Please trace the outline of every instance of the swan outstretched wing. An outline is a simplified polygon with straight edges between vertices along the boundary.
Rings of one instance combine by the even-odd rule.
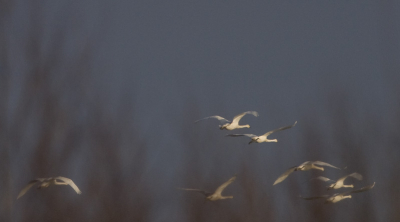
[[[234,176],[227,181],[221,185],[216,189],[215,194],[220,195],[221,195],[222,191],[230,184],[234,181],[235,181],[236,177],[236,175]]]
[[[209,118],[213,118],[217,119],[222,123],[229,123],[230,121],[220,116],[216,115],[215,116],[211,116],[200,119],[195,121],[194,123],[196,123],[202,120],[209,119]]]
[[[254,117],[258,117],[260,115],[255,111],[246,111],[248,112],[244,112],[240,114],[235,116],[233,119],[232,123],[234,123],[238,124],[238,123],[243,116],[247,114],[250,114],[256,116]]]
[[[275,185],[281,182],[287,178],[292,172],[294,172],[297,167],[293,167],[289,169],[280,176],[278,178],[274,183],[273,185]]]
[[[342,193],[342,195],[346,195],[348,194],[355,193],[364,192],[373,188],[375,184],[375,181],[373,184],[363,187],[357,190],[347,191],[349,192]]]
[[[246,136],[252,138],[253,137],[257,137],[257,135],[251,134],[228,134],[225,136],[235,137]]]
[[[310,164],[314,164],[323,166],[327,166],[338,169],[342,169],[340,168],[339,168],[328,163],[320,161],[311,161]]]
[[[70,179],[65,177],[58,176],[60,177],[55,177],[54,179],[62,180],[62,181],[66,183],[74,189],[77,194],[81,194],[81,192],[74,182]]]
[[[343,183],[346,178],[348,177],[352,177],[357,179],[358,180],[362,180],[363,178],[361,174],[355,172],[355,173],[350,174],[345,176],[338,179],[337,183]]]
[[[312,179],[313,180],[315,179],[320,180],[326,182],[335,182],[335,181],[328,178],[326,177],[321,176],[317,177]]]
[[[208,196],[212,194],[212,193],[202,190],[198,189],[184,188],[176,188],[178,189],[188,191],[193,191],[201,193],[207,197]]]
[[[297,120],[293,125],[287,126],[282,127],[268,132],[263,135],[263,136],[267,136],[273,133],[284,130],[289,129],[293,127],[297,124]]]
[[[24,195],[32,186],[38,182],[42,182],[46,179],[44,178],[37,178],[39,179],[32,180],[22,189],[18,195],[17,199],[18,199]]]
[[[330,197],[330,195],[323,195],[321,196],[307,197],[298,196],[301,198],[307,200],[321,199],[324,198],[324,199]]]
[[[312,161],[307,161],[303,163],[298,166],[299,167],[301,167],[307,165],[312,164]]]

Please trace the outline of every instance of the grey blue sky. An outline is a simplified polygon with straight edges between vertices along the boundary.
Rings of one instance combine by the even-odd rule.
[[[395,170],[399,170],[397,147],[386,147],[384,135],[395,129],[399,120],[400,54],[400,1],[327,1],[136,1],[55,1],[15,1],[9,8],[9,12],[2,17],[4,34],[3,44],[7,46],[7,73],[10,77],[7,101],[7,125],[12,126],[19,117],[14,116],[25,93],[23,86],[28,81],[34,66],[50,63],[56,54],[62,59],[55,61],[49,86],[52,91],[60,90],[59,101],[68,111],[76,110],[74,121],[77,126],[92,115],[85,107],[99,103],[106,116],[118,126],[121,109],[132,104],[132,118],[126,121],[136,134],[147,141],[149,148],[145,163],[147,169],[141,180],[150,180],[156,176],[165,186],[154,185],[154,201],[161,204],[153,206],[150,221],[166,221],[161,218],[171,217],[175,221],[185,221],[184,210],[179,210],[183,200],[181,196],[170,204],[166,201],[172,198],[166,194],[177,186],[191,186],[184,183],[185,152],[191,152],[192,147],[186,147],[182,139],[183,131],[201,138],[215,142],[215,147],[205,149],[201,155],[227,155],[227,164],[221,164],[223,178],[229,178],[234,171],[236,162],[244,161],[253,166],[254,173],[266,188],[264,192],[273,199],[279,221],[288,221],[294,218],[284,212],[295,208],[300,201],[292,202],[287,193],[288,184],[279,188],[271,186],[274,179],[287,168],[313,158],[320,157],[337,165],[351,166],[351,160],[335,149],[340,146],[332,135],[340,131],[335,122],[336,114],[345,114],[348,128],[358,132],[361,138],[369,138],[366,142],[371,145],[361,152],[367,162],[365,182],[377,181],[376,192],[368,200],[376,200],[375,221],[391,221],[384,216],[389,214],[380,205],[385,206],[385,199],[377,196],[391,197],[384,190],[384,185],[396,171],[382,172],[389,164],[396,164]],[[223,137],[228,132],[219,130],[217,121],[209,120],[195,124],[181,123],[212,115],[219,115],[230,118],[246,110],[258,110],[260,117],[245,116],[242,121],[251,124],[251,129],[237,131],[243,133],[262,134],[272,129],[298,122],[296,128],[275,135],[279,143],[247,145],[248,139]],[[26,159],[33,151],[38,122],[35,117],[44,105],[38,102],[32,110],[32,119],[20,149],[12,159]],[[298,147],[305,145],[305,130],[313,127],[331,144],[321,148],[321,153],[313,155]],[[39,57],[33,65],[25,52],[36,29]],[[206,160],[200,173],[206,178],[216,169],[215,159]],[[28,173],[14,178],[20,185],[38,175]],[[76,152],[78,166],[87,167],[84,161],[90,154]],[[13,173],[28,170],[30,164],[20,165],[16,163],[11,164]],[[70,167],[79,184],[84,184],[85,179],[78,169]],[[127,141],[123,147],[125,162],[130,158],[130,145]],[[360,208],[356,203],[348,202],[336,208]],[[79,76],[80,71],[85,78],[70,82],[71,76]],[[305,180],[297,184],[307,191]],[[84,85],[83,93],[72,86]],[[335,221],[342,220],[344,216],[337,216]],[[85,66],[78,63],[86,58]],[[311,205],[301,208],[306,212]],[[88,50],[88,56],[79,57]],[[368,124],[371,117],[375,125]]]

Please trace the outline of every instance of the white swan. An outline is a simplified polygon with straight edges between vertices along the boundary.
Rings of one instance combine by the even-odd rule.
[[[248,143],[250,144],[254,142],[258,143],[267,142],[278,142],[278,140],[276,139],[271,139],[271,140],[267,138],[270,134],[280,131],[288,129],[293,127],[297,124],[297,120],[293,125],[282,127],[268,132],[264,134],[259,136],[252,134],[229,134],[225,136],[237,137],[242,136],[246,136],[251,138],[251,141]]]
[[[223,129],[232,130],[242,128],[250,128],[250,125],[239,125],[239,122],[242,117],[247,114],[251,114],[257,117],[259,116],[257,112],[255,111],[249,111],[242,113],[234,117],[232,121],[230,121],[220,116],[211,116],[200,119],[195,121],[195,123],[199,122],[199,121],[207,119],[212,118],[218,119],[221,123],[223,125],[219,125],[219,127],[222,131]]]
[[[194,191],[199,192],[206,196],[206,200],[214,201],[222,199],[230,199],[234,197],[232,196],[222,196],[221,194],[224,189],[236,179],[236,175],[234,176],[224,183],[217,188],[214,193],[212,193],[202,190],[198,189],[180,188],[179,189],[190,191]]]
[[[312,200],[317,199],[326,198],[325,203],[336,203],[344,199],[351,198],[353,197],[349,194],[355,193],[364,192],[373,188],[375,184],[375,181],[373,184],[359,189],[342,193],[338,193],[331,195],[326,195],[311,197],[305,197],[299,196],[302,198],[306,200]]]
[[[68,185],[72,187],[75,191],[77,194],[81,194],[81,192],[79,189],[71,179],[59,176],[59,177],[42,178],[38,178],[29,182],[28,185],[21,190],[17,198],[18,199],[24,195],[34,184],[39,183],[38,189],[45,188],[46,188],[50,185]],[[57,181],[57,180],[61,180],[62,182]]]
[[[275,185],[281,182],[287,178],[292,172],[297,171],[305,171],[313,169],[324,171],[324,169],[325,168],[316,166],[316,165],[327,166],[338,169],[341,169],[330,164],[320,161],[307,161],[301,164],[301,165],[290,168],[280,176],[278,178],[274,183],[273,185]]]
[[[359,180],[363,180],[361,179],[363,178],[361,174],[355,172],[355,173],[350,174],[340,178],[336,181],[330,179],[322,176],[320,176],[316,178],[313,179],[316,179],[321,180],[325,182],[332,182],[332,184],[328,186],[328,190],[333,189],[338,189],[343,187],[348,188],[353,188],[355,187],[351,184],[349,185],[345,185],[343,184],[344,180],[348,177],[352,177],[355,178]]]

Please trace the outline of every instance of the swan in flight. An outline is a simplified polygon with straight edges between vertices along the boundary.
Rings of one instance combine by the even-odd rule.
[[[355,172],[355,173],[350,174],[340,178],[336,181],[330,179],[322,176],[320,176],[316,178],[313,179],[316,179],[321,180],[325,182],[331,182],[330,186],[328,186],[328,190],[333,189],[338,189],[343,187],[347,188],[353,188],[355,187],[351,184],[352,185],[345,185],[343,184],[344,180],[348,177],[352,177],[357,179],[358,180],[362,180],[362,178],[363,178],[361,174]]]
[[[23,188],[20,192],[17,198],[18,199],[24,195],[34,184],[39,183],[38,189],[45,188],[46,188],[50,185],[68,185],[70,186],[74,189],[77,194],[81,194],[81,192],[79,189],[71,179],[59,176],[59,177],[42,178],[38,178],[33,180],[28,183],[28,185]],[[57,180],[61,180],[63,182],[61,182]]]
[[[254,142],[258,143],[267,142],[278,142],[278,140],[276,139],[270,139],[266,138],[271,134],[280,131],[292,128],[293,127],[297,124],[297,120],[293,125],[291,125],[279,128],[268,132],[264,134],[259,136],[252,134],[229,134],[225,136],[237,137],[242,136],[246,136],[251,138],[251,141],[248,143],[250,144]]]
[[[349,194],[355,193],[364,192],[373,188],[375,184],[375,181],[373,184],[359,189],[342,193],[338,193],[331,195],[326,195],[311,197],[300,197],[306,200],[311,200],[324,198],[325,199],[326,197],[325,203],[336,203],[344,199],[348,198],[352,198],[353,197]]]
[[[341,169],[330,164],[320,161],[307,161],[301,164],[301,165],[290,168],[280,176],[278,178],[274,183],[273,185],[275,185],[281,182],[287,178],[292,172],[297,171],[305,171],[313,169],[324,171],[324,169],[325,168],[316,166],[317,165],[323,166],[327,166],[338,169]]]
[[[212,193],[202,190],[198,189],[180,188],[178,189],[190,191],[195,191],[201,193],[206,196],[206,200],[214,201],[222,199],[231,199],[234,197],[232,196],[222,196],[221,194],[226,187],[230,184],[236,179],[236,175],[234,176],[224,183],[217,188],[214,193]]]
[[[250,128],[250,125],[239,125],[239,122],[242,117],[247,114],[250,114],[256,116],[254,117],[258,117],[260,115],[255,111],[246,111],[248,112],[244,112],[234,117],[232,121],[230,121],[220,116],[214,115],[216,116],[211,116],[200,119],[195,121],[195,123],[199,122],[199,121],[207,119],[212,118],[218,119],[221,123],[223,125],[219,125],[219,127],[222,131],[223,129],[232,130],[242,128]]]

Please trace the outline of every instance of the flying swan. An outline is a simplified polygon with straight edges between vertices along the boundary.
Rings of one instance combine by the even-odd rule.
[[[291,125],[279,128],[268,132],[264,134],[259,136],[252,134],[229,134],[225,136],[228,136],[233,137],[246,136],[251,138],[251,141],[248,143],[250,144],[254,142],[258,143],[267,142],[278,142],[278,140],[276,139],[270,139],[266,138],[271,134],[280,131],[292,128],[293,127],[297,124],[297,120],[293,125]]]
[[[178,189],[189,191],[195,191],[201,193],[206,196],[206,200],[214,201],[222,199],[231,199],[234,197],[232,196],[222,196],[221,194],[224,189],[236,179],[236,175],[234,176],[224,183],[217,188],[214,193],[212,193],[202,190],[198,189],[180,188]]]
[[[348,177],[352,177],[357,179],[358,180],[362,180],[362,178],[363,178],[361,174],[355,172],[355,173],[350,174],[340,178],[336,181],[330,179],[322,176],[315,178],[313,179],[317,179],[325,182],[329,182],[333,183],[328,186],[328,190],[333,189],[338,189],[343,187],[348,188],[354,188],[354,186],[352,184],[348,185],[344,185],[343,183],[346,178]]]
[[[79,189],[71,179],[64,177],[59,176],[59,177],[42,178],[38,178],[33,180],[28,183],[28,185],[21,190],[17,198],[18,199],[24,195],[34,184],[39,183],[39,185],[37,188],[37,189],[46,188],[50,185],[68,185],[72,187],[75,191],[77,194],[81,194],[81,192]],[[57,180],[61,180],[63,182],[61,182]]]
[[[302,198],[306,200],[312,200],[317,199],[326,198],[325,203],[336,203],[344,199],[348,198],[352,198],[353,197],[349,194],[355,193],[364,192],[373,188],[375,184],[375,181],[373,184],[359,189],[342,193],[338,193],[331,195],[326,195],[311,197],[304,197],[300,196],[300,198]]]
[[[324,171],[324,169],[325,168],[316,166],[317,165],[323,166],[327,166],[338,169],[341,169],[330,164],[320,161],[307,161],[301,164],[301,165],[290,168],[280,176],[278,178],[274,183],[273,185],[275,185],[281,182],[287,178],[292,172],[297,171],[305,171],[313,169]]]
[[[239,122],[242,117],[247,114],[250,114],[256,116],[254,117],[258,117],[260,115],[255,111],[246,111],[248,112],[244,112],[234,117],[232,121],[230,121],[220,116],[214,115],[216,116],[211,116],[200,119],[195,121],[195,123],[199,122],[199,121],[207,119],[212,118],[218,119],[221,123],[223,125],[219,125],[219,127],[222,131],[223,129],[232,130],[242,128],[250,128],[250,125],[239,125]]]

